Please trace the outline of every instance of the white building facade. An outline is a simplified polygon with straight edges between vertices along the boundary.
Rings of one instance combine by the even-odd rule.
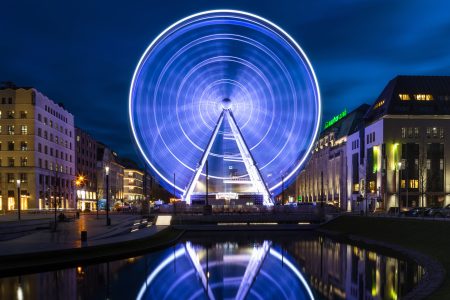
[[[448,135],[450,131],[450,77],[440,76],[399,76],[391,80],[365,116],[365,126],[347,138],[347,180],[348,206],[355,211],[387,211],[398,208],[402,210],[413,207],[432,206],[442,206],[450,204],[450,141]]]
[[[74,207],[75,196],[74,191],[75,158],[74,145],[74,117],[62,105],[54,102],[34,88],[20,88],[13,85],[9,85],[0,89],[0,144],[1,150],[0,155],[1,175],[0,186],[0,210],[9,211],[18,209],[18,188],[20,189],[21,209],[48,209],[56,207],[65,209]]]

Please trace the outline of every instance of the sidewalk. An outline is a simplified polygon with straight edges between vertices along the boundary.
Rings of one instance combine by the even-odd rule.
[[[81,215],[80,218],[69,222],[58,222],[56,232],[49,229],[44,229],[36,230],[36,227],[48,226],[49,222],[53,220],[53,216],[45,215],[38,216],[34,215],[28,216],[24,214],[25,220],[21,221],[16,221],[0,222],[0,233],[7,231],[14,230],[18,232],[17,237],[4,241],[0,241],[0,256],[22,254],[31,254],[35,253],[86,247],[122,242],[148,237],[164,229],[165,227],[158,226],[145,227],[132,233],[131,230],[136,221],[140,222],[140,215],[122,215],[110,214],[111,226],[106,226],[105,215],[100,215],[98,220],[95,215]],[[87,230],[87,242],[81,242],[80,235],[82,230]]]

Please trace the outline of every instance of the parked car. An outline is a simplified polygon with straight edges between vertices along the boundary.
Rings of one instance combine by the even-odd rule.
[[[449,217],[450,215],[450,204],[444,207],[435,208],[431,209],[429,213],[427,213],[431,216],[438,217]]]
[[[400,215],[408,216],[410,217],[414,217],[423,216],[426,210],[427,212],[428,208],[422,207],[415,207],[415,208],[408,209],[410,210],[400,212]]]

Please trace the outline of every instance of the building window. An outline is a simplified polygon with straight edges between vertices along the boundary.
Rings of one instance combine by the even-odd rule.
[[[408,138],[412,138],[413,136],[413,128],[412,127],[408,127],[407,132],[407,134]]]
[[[0,111],[0,120],[2,116],[2,111]]]
[[[27,135],[28,131],[27,125],[21,125],[21,134],[23,135]]]
[[[42,136],[42,132],[41,128],[38,128],[38,136],[41,137]]]
[[[47,139],[48,139],[48,135],[47,131],[44,131],[44,138]]]
[[[8,144],[8,151],[14,151],[14,141],[9,141]]]
[[[444,161],[441,157],[440,162],[440,170],[443,170],[444,168]]]
[[[26,141],[22,141],[20,147],[21,151],[26,151],[28,150],[27,143]]]
[[[23,167],[27,166],[28,162],[28,161],[27,157],[21,157],[20,161],[20,165]]]
[[[39,158],[39,168],[42,168],[42,160],[43,159]]]
[[[38,143],[38,152],[42,152],[42,147],[41,143]]]
[[[14,158],[12,157],[8,157],[8,167],[14,167]]]
[[[385,100],[383,99],[379,101],[374,105],[374,109],[377,109],[381,107],[385,102]]]
[[[27,111],[20,111],[20,118],[22,119],[26,119],[27,117]]]
[[[47,125],[48,123],[48,121],[46,117],[44,117],[44,124]]]
[[[430,101],[434,100],[432,95],[430,94],[415,94],[414,97],[415,100],[420,101]]]
[[[8,99],[8,104],[12,104],[12,99],[10,96]]]
[[[10,135],[14,135],[14,129],[15,129],[14,125],[8,125],[8,134]]]
[[[401,136],[402,138],[406,138],[406,129],[407,128],[403,127],[401,129]]]
[[[7,118],[9,119],[13,119],[14,117],[14,111],[8,111],[7,114]]]
[[[409,101],[410,99],[410,98],[409,94],[399,94],[399,96],[400,100],[405,101]]]
[[[8,183],[14,183],[15,179],[14,174],[12,173],[7,173],[7,179]]]
[[[444,137],[444,128],[439,128],[439,136],[442,140]]]
[[[432,136],[433,138],[437,138],[438,134],[438,130],[437,127],[433,127],[432,130]]]
[[[419,137],[419,128],[415,127],[414,130],[414,137],[417,138]]]
[[[21,182],[25,183],[29,180],[27,180],[28,178],[26,173],[22,173],[21,172],[20,177]]]
[[[47,154],[48,154],[48,149],[47,145],[44,145],[44,153]]]
[[[54,134],[50,133],[50,141],[53,142],[53,135]]]
[[[431,161],[432,160],[428,159],[426,161],[426,166],[427,170],[430,170],[431,168]]]
[[[411,179],[409,182],[409,188],[414,189],[418,189],[419,187],[419,180],[417,179]]]
[[[42,117],[41,114],[38,114],[38,121],[42,122],[40,121],[42,121]]]

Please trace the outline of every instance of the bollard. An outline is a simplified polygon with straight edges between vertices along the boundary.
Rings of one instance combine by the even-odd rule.
[[[81,231],[81,240],[82,242],[86,242],[87,240],[87,231],[83,230],[85,231]]]

